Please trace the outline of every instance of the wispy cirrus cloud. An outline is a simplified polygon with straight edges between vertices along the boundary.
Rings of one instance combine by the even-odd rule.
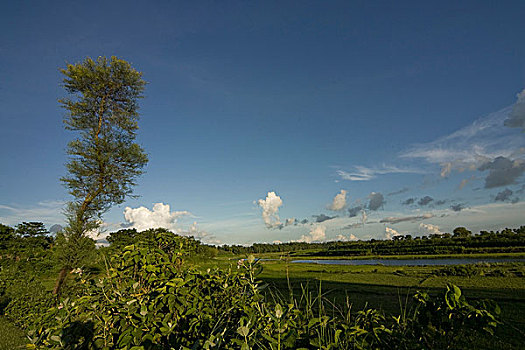
[[[523,158],[525,151],[525,138],[520,130],[508,126],[511,119],[513,126],[519,126],[519,118],[521,118],[521,109],[516,109],[517,104],[503,109],[476,120],[471,124],[449,135],[437,139],[431,142],[414,145],[400,155],[402,159],[422,159],[432,164],[438,164],[441,168],[440,173],[441,177],[446,177],[453,171],[478,170],[485,164],[492,162],[499,157],[503,157],[512,161]]]
[[[414,168],[405,168],[394,166],[383,165],[380,167],[374,168],[362,166],[355,166],[352,171],[337,170],[337,174],[344,180],[353,181],[368,181],[373,179],[380,175],[400,173],[413,173],[420,174],[425,173],[423,170]]]
[[[49,201],[42,201],[34,205],[27,207],[15,205],[0,204],[0,222],[9,225],[15,225],[24,221],[37,221],[52,224],[59,223],[64,221],[63,209],[66,202],[55,200]]]
[[[517,101],[513,107],[512,111],[510,112],[509,117],[505,120],[504,125],[509,127],[520,128],[525,132],[525,89],[517,94]]]
[[[425,213],[427,214],[413,216],[397,217],[388,217],[384,218],[379,221],[381,223],[387,223],[394,224],[402,222],[414,222],[427,219],[434,217],[434,215],[430,213]]]

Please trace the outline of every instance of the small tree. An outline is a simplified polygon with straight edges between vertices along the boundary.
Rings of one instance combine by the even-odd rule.
[[[464,227],[457,227],[453,230],[454,236],[455,237],[459,237],[463,238],[470,237],[472,233],[472,232]]]
[[[114,205],[122,203],[131,193],[137,177],[141,174],[148,160],[144,151],[135,141],[139,117],[137,100],[142,97],[145,84],[141,73],[132,68],[128,62],[114,57],[110,59],[99,57],[96,61],[89,58],[78,64],[70,64],[60,71],[65,75],[64,86],[70,97],[59,100],[67,114],[64,120],[66,129],[76,132],[79,137],[69,143],[67,152],[70,157],[67,165],[68,175],[61,179],[75,200],[69,202],[66,210],[67,226],[64,230],[59,250],[64,266],[61,271],[54,290],[56,294],[69,270],[78,266],[85,255],[86,248],[94,245],[86,241],[88,233],[94,231],[100,227],[102,215]]]

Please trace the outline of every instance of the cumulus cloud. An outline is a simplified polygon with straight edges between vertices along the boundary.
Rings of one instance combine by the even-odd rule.
[[[349,217],[355,217],[363,210],[363,206],[359,205],[348,209]]]
[[[521,92],[517,94],[517,101],[514,105],[511,112],[510,112],[508,117],[503,124],[508,127],[517,128],[522,128],[523,131],[525,131],[525,89],[521,91]]]
[[[287,218],[285,222],[285,226],[295,225],[297,224],[297,220],[294,218]]]
[[[525,161],[520,159],[512,160],[508,158],[500,156],[495,158],[493,161],[489,161],[481,165],[477,170],[484,171],[488,170],[489,172],[485,179],[485,188],[493,188],[515,184],[517,179],[525,172]]]
[[[421,206],[425,206],[434,201],[434,199],[433,198],[429,196],[424,196],[426,197],[422,197],[418,202],[418,205]]]
[[[503,202],[511,199],[510,197],[512,196],[513,192],[513,191],[507,188],[506,189],[496,194],[495,201],[499,201]]]
[[[315,242],[320,242],[326,239],[326,227],[321,225],[318,225],[313,227],[312,228],[308,234],[304,235],[303,235],[296,241],[299,242],[304,242],[308,243]]]
[[[439,226],[430,224],[421,223],[419,226],[420,232],[423,234],[441,234],[442,232],[440,230]]]
[[[273,191],[267,193],[266,199],[260,199],[256,202],[262,209],[262,217],[265,224],[267,228],[282,228],[282,224],[279,217],[278,212],[279,208],[283,203],[282,199]]]
[[[313,215],[314,219],[315,217],[315,222],[320,223],[324,222],[325,221],[330,220],[336,217],[337,216],[328,216],[324,214],[320,214],[318,215]]]
[[[345,190],[341,190],[333,199],[332,203],[329,207],[330,210],[335,211],[339,211],[343,210],[346,206],[346,201],[347,191]]]
[[[416,199],[417,198],[410,198],[406,199],[406,200],[402,202],[402,205],[410,205],[414,203]]]
[[[369,196],[370,201],[369,199],[368,209],[373,211],[377,211],[379,208],[383,207],[386,202],[383,195],[380,193],[376,192],[372,192]]]
[[[453,211],[458,212],[464,209],[465,209],[465,208],[464,204],[460,203],[456,203],[458,204],[454,204],[449,207],[453,210]]]
[[[359,239],[353,234],[348,235],[350,236],[345,236],[345,235],[340,234],[336,236],[336,240],[339,241],[356,241]]]
[[[389,240],[393,239],[393,237],[398,236],[400,236],[400,234],[395,230],[391,228],[387,227],[385,227],[385,238]]]
[[[387,217],[380,220],[380,223],[387,223],[394,224],[408,221],[413,222],[428,219],[433,217],[434,215],[430,213],[424,213],[426,214],[415,216],[395,217]]]
[[[403,168],[399,168],[401,167],[383,165],[383,166],[375,168],[371,168],[363,166],[355,166],[353,172],[349,172],[341,170],[337,170],[337,174],[344,180],[355,181],[368,181],[373,179],[377,177],[377,175],[381,175],[393,173],[424,173],[421,169]]]
[[[200,240],[205,243],[217,245],[223,243],[214,236],[205,231],[199,229],[197,225],[197,222],[193,222],[187,230],[183,230],[179,231],[179,233],[187,236],[191,236],[195,238]]]
[[[169,204],[155,203],[152,210],[142,206],[137,208],[126,207],[124,211],[124,218],[128,223],[130,228],[134,228],[140,231],[155,228],[163,228],[174,232],[178,232],[177,221],[182,217],[191,215],[191,213],[187,211],[177,211],[171,212]]]

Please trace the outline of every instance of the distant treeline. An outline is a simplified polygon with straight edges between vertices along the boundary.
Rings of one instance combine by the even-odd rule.
[[[178,240],[177,249],[182,249],[190,255],[197,256],[212,257],[218,254],[246,254],[280,252],[300,255],[323,256],[362,256],[385,255],[424,255],[447,254],[502,253],[525,252],[525,225],[515,229],[506,229],[499,231],[482,231],[478,234],[474,234],[464,227],[458,227],[451,233],[437,234],[426,236],[399,235],[390,240],[344,241],[336,241],[317,243],[294,242],[274,244],[256,243],[250,246],[233,245],[213,246],[205,244],[192,237],[175,235]],[[62,236],[60,232],[55,235],[49,233],[41,222],[25,222],[13,228],[5,225],[0,224],[0,258],[5,257],[34,260],[47,251],[53,250],[54,243]],[[121,250],[126,246],[132,245],[138,242],[149,242],[153,245],[163,245],[155,240],[158,233],[168,231],[160,228],[140,231],[133,229],[125,229],[110,233],[106,238],[109,245],[102,250]]]
[[[451,233],[435,234],[430,236],[414,237],[410,235],[404,235],[396,236],[391,240],[345,241],[336,241],[317,243],[294,242],[273,244],[256,243],[250,246],[231,245],[224,245],[218,249],[235,254],[265,253],[274,252],[288,252],[292,254],[298,252],[302,255],[321,256],[356,256],[379,255],[402,255],[409,254],[414,255],[492,253],[502,253],[525,252],[525,225],[515,229],[506,229],[499,231],[482,231],[478,234],[474,234],[464,227],[458,227]]]
[[[8,261],[10,260],[40,262],[44,261],[48,264],[57,263],[60,258],[60,252],[56,243],[64,237],[62,232],[50,233],[42,222],[24,222],[14,227],[7,226],[0,223],[0,260]],[[160,228],[141,231],[134,229],[123,229],[109,234],[106,239],[109,244],[98,249],[109,254],[123,250],[127,246],[133,245],[139,242],[164,248],[169,245],[171,249],[183,250],[187,256],[199,256],[208,257],[217,255],[219,251],[216,247],[204,244],[192,237],[182,236],[175,234],[169,242],[158,241],[157,237],[161,233],[172,233],[165,229]],[[94,240],[89,239],[89,243],[93,248],[87,247],[91,254],[97,255]]]

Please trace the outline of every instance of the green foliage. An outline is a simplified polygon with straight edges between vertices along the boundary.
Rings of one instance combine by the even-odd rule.
[[[5,317],[0,316],[0,349],[24,349],[27,340],[22,330],[21,330],[14,325]]]
[[[37,236],[41,236],[49,234],[49,232],[45,227],[43,223],[39,222],[24,222],[22,223],[17,225],[16,232],[17,235],[25,237]]]
[[[424,347],[435,349],[445,349],[457,347],[458,343],[466,344],[475,339],[476,334],[473,334],[473,330],[482,330],[492,335],[496,327],[499,323],[496,318],[500,313],[500,309],[495,303],[488,301],[483,301],[475,305],[468,303],[461,291],[456,285],[448,285],[443,297],[431,299],[427,293],[418,292],[415,297],[419,303],[420,308],[416,314],[415,321],[408,329],[411,336],[420,339]]]
[[[36,326],[35,321],[39,316],[45,313],[54,302],[54,300],[42,284],[33,271],[21,268],[16,264],[11,266],[3,266],[0,270],[0,313],[4,314],[14,321],[19,326],[27,329]]]
[[[434,299],[422,292],[416,295],[417,306],[412,313],[391,319],[377,310],[367,309],[352,313],[350,302],[343,306],[332,305],[324,296],[320,285],[316,296],[307,287],[300,298],[283,299],[272,293],[265,295],[266,286],[256,278],[263,268],[252,255],[238,262],[236,269],[201,271],[185,265],[181,260],[187,253],[176,236],[168,232],[157,232],[154,239],[157,244],[138,242],[125,248],[106,261],[106,272],[99,276],[77,275],[76,289],[44,312],[31,315],[31,321],[23,317],[23,322],[30,325],[29,335],[36,348],[69,349],[337,349],[362,349],[381,348],[404,349],[440,348],[446,338],[450,339],[447,345],[453,346],[470,334],[474,335],[478,332],[492,332],[497,323],[495,316],[498,311],[489,304],[474,306],[466,301],[457,287],[450,285],[442,296]]]
[[[68,236],[60,231],[56,236],[55,240],[57,248],[54,252],[54,256],[56,260],[61,266],[74,267],[84,267],[93,263],[96,258],[96,250],[95,241],[91,238],[83,236],[72,235]]]
[[[14,238],[15,234],[15,230],[9,226],[5,225],[4,225],[0,223],[0,241],[7,241]]]
[[[139,115],[137,100],[142,97],[145,84],[141,73],[132,68],[128,62],[114,57],[110,59],[99,57],[96,61],[89,58],[78,64],[70,64],[60,71],[64,74],[64,86],[70,97],[59,100],[67,114],[64,120],[66,129],[77,132],[78,137],[68,144],[69,161],[66,165],[69,174],[61,179],[75,200],[69,203],[66,210],[68,224],[64,231],[64,238],[57,244],[63,251],[64,272],[82,264],[83,253],[81,249],[86,246],[85,235],[99,227],[101,215],[113,205],[122,203],[131,193],[137,177],[142,173],[148,159],[142,148],[135,141]],[[54,292],[60,288],[61,282],[60,277]]]
[[[469,237],[472,233],[472,232],[464,227],[458,227],[453,230],[454,236],[455,237]]]
[[[138,108],[137,99],[142,97],[145,84],[141,73],[132,68],[128,62],[114,57],[109,58],[100,57],[95,61],[89,58],[76,65],[69,64],[66,69],[60,71],[65,75],[64,88],[74,98],[65,98],[59,101],[68,113],[64,121],[67,129],[80,132],[79,138],[70,142],[68,146],[68,153],[71,157],[67,165],[69,176],[62,179],[74,197],[81,200],[78,209],[82,209],[82,203],[89,202],[88,206],[83,209],[87,215],[96,215],[107,210],[111,205],[122,203],[127,195],[131,194],[134,179],[142,173],[141,169],[147,162],[147,158],[141,147],[134,142],[135,132],[138,128]]]
[[[481,231],[478,235],[472,235],[470,231],[463,227],[456,228],[453,236],[448,233],[414,238],[410,235],[400,236],[393,240],[387,240],[351,241],[347,242],[337,241],[318,243],[292,242],[277,244],[268,244],[256,243],[249,247],[239,245],[229,246],[225,245],[219,248],[223,251],[235,254],[265,253],[274,252],[290,252],[290,255],[313,256],[381,256],[404,255],[422,255],[492,253],[506,253],[525,252],[525,225],[515,229],[506,229],[496,232]]]
[[[126,246],[139,243],[143,245],[162,247],[162,244],[166,246],[162,250],[171,249],[180,249],[184,252],[183,255],[187,258],[191,257],[195,259],[206,259],[214,257],[218,254],[218,248],[203,244],[192,237],[182,236],[173,233],[165,229],[158,228],[156,229],[151,229],[139,232],[135,229],[123,229],[112,233],[106,238],[110,245],[107,249],[112,252],[116,252],[120,251]],[[164,242],[159,246],[160,242]]]
[[[350,298],[344,303],[335,303],[327,299],[320,285],[316,292],[304,286],[300,296],[281,297],[258,279],[263,267],[253,256],[240,260],[234,268],[201,270],[188,263],[188,259],[200,255],[207,247],[190,237],[179,236],[162,229],[139,232],[134,230],[120,231],[110,236],[111,247],[102,248],[104,270],[91,274],[89,269],[74,270],[58,298],[42,282],[46,262],[61,251],[42,247],[40,258],[28,258],[26,250],[18,251],[17,256],[30,259],[4,259],[0,271],[0,311],[26,332],[33,347],[44,349],[320,349],[431,349],[462,348],[481,334],[492,334],[498,325],[499,307],[488,301],[469,303],[459,288],[450,284],[441,295],[434,296],[418,291],[410,310],[404,310],[400,316],[391,317],[378,310],[369,308],[353,311]],[[499,265],[481,264],[474,266],[445,267],[434,271],[449,275],[496,274],[501,270],[518,276],[521,271],[518,265],[503,269]],[[13,241],[30,243],[39,237],[14,237]],[[85,249],[92,248],[93,240],[85,240]],[[58,234],[57,241],[65,238]]]

